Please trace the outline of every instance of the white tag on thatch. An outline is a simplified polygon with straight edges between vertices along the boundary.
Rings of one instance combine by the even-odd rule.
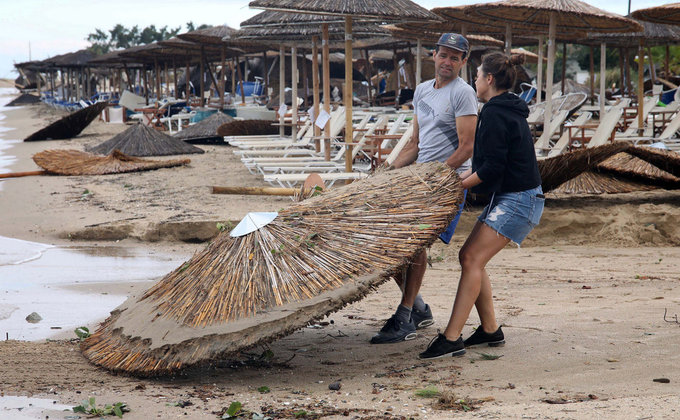
[[[284,117],[288,109],[286,104],[282,102],[278,110],[278,115],[282,118]]]
[[[230,233],[230,237],[239,237],[255,231],[265,226],[273,221],[278,216],[278,212],[249,212]]]
[[[319,111],[319,115],[316,119],[315,124],[318,128],[323,130],[330,118],[330,114],[324,110]]]

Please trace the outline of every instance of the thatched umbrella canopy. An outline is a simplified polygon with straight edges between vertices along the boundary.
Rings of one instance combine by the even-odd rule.
[[[680,2],[668,4],[637,10],[630,14],[635,18],[649,22],[672,25],[680,25]]]
[[[325,1],[313,0],[256,0],[249,3],[250,7],[284,12],[344,17],[346,37],[345,44],[345,90],[343,95],[346,110],[345,135],[345,143],[351,143],[353,139],[352,114],[353,97],[352,90],[352,19],[383,22],[388,21],[438,21],[440,18],[424,8],[408,0],[366,0],[362,1],[346,0]],[[347,147],[346,168],[351,171],[351,148]]]
[[[60,67],[64,68],[71,67],[82,67],[88,65],[90,61],[97,56],[88,49],[83,49],[77,51],[56,56],[46,60],[43,62],[50,65],[54,67]]]
[[[109,156],[101,156],[77,150],[46,150],[33,156],[33,160],[49,174],[66,175],[99,175],[143,171],[185,165],[190,163],[190,159],[158,161],[138,158],[128,156],[115,150]]]
[[[680,184],[680,179],[666,171],[662,170],[646,161],[631,154],[630,149],[625,152],[619,153],[598,164],[597,167],[599,169],[637,179],[648,183],[652,183],[656,185],[679,188]]]
[[[595,169],[588,170],[577,176],[565,182],[551,191],[558,194],[606,194],[627,193],[635,191],[649,191],[660,188],[657,186],[642,182],[624,178],[624,177],[606,173],[602,173]]]
[[[72,138],[76,136],[90,124],[107,106],[109,102],[99,102],[88,107],[81,109],[62,118],[25,138],[24,141],[55,140]]]
[[[200,142],[219,143],[224,144],[222,137],[218,133],[218,128],[223,125],[233,121],[233,117],[232,117],[219,111],[209,117],[200,121],[197,123],[190,126],[175,134],[174,138],[178,140],[189,141],[193,143]]]
[[[86,149],[90,152],[103,155],[107,155],[116,150],[130,156],[161,156],[200,153],[205,153],[202,149],[162,133],[144,124],[136,124],[106,141],[96,146]]]
[[[629,153],[650,163],[658,168],[675,176],[680,177],[680,154],[676,152],[668,150],[664,150],[652,147],[639,146],[629,149]]]
[[[177,37],[183,40],[200,44],[205,44],[220,45],[224,43],[226,39],[235,34],[237,30],[226,25],[220,25],[207,28],[199,29],[182,34]]]
[[[40,103],[40,98],[34,94],[24,93],[17,97],[7,104],[5,106],[9,107],[27,105],[29,104]]]
[[[635,21],[613,13],[605,11],[578,0],[506,0],[490,3],[478,4],[462,7],[463,11],[468,18],[479,23],[488,22],[497,22],[505,24],[509,33],[511,30],[530,31],[549,35],[548,65],[546,83],[546,91],[547,105],[544,124],[547,128],[550,122],[553,75],[553,68],[555,60],[555,41],[557,32],[579,34],[584,34],[588,32],[622,32],[639,31],[643,28]],[[445,15],[450,8],[437,8],[440,14]],[[600,105],[603,111],[604,102]]]
[[[139,296],[132,297],[113,312],[94,334],[82,343],[81,350],[90,361],[109,370],[127,372],[144,376],[170,374],[193,365],[204,364],[235,354],[246,348],[284,336],[362,297],[397,273],[416,255],[435,241],[439,233],[447,227],[462,199],[460,181],[455,172],[441,163],[433,162],[382,173],[306,200],[280,211],[271,223],[243,236],[231,237],[229,232],[223,232],[211,244]]]

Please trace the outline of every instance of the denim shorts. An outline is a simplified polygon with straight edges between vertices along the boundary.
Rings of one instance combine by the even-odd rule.
[[[544,204],[545,200],[542,192],[541,185],[533,189],[518,192],[504,193],[497,193],[492,196],[492,200],[485,208],[482,213],[478,218],[479,221],[486,224],[499,234],[509,239],[519,246],[534,227],[538,225],[544,209]]]
[[[465,188],[463,191],[463,198],[458,210],[454,218],[448,226],[444,232],[439,235],[439,239],[446,244],[449,244],[454,234],[462,212],[466,199],[467,191]]]

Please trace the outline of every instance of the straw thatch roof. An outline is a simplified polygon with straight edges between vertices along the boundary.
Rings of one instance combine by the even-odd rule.
[[[574,178],[567,181],[551,192],[559,194],[604,194],[627,193],[635,191],[651,191],[659,187],[641,182],[623,178],[619,176],[597,172],[596,170],[588,170],[579,175]]]
[[[434,45],[436,43],[443,32],[440,31],[426,30],[422,28],[417,28],[417,23],[411,26],[401,25],[403,24],[393,25],[391,24],[382,26],[391,33],[395,37],[402,39],[415,41],[419,39],[425,42],[425,44]],[[472,47],[481,45],[488,46],[502,47],[505,44],[501,41],[488,35],[469,34],[465,36]]]
[[[668,4],[637,10],[631,13],[634,18],[650,22],[673,25],[680,25],[680,2]]]
[[[538,161],[538,166],[542,181],[542,187],[545,192],[552,190],[567,181],[590,169],[594,169],[597,164],[620,152],[624,151],[632,146],[629,143],[619,142],[596,147],[580,149]]]
[[[340,24],[344,25],[344,19],[342,16],[328,15],[318,15],[298,13],[293,13],[271,10],[265,10],[244,21],[240,25],[241,29],[259,27],[263,27],[272,26],[276,27],[281,26],[293,26],[300,25],[307,26],[314,22],[318,24],[324,23],[333,24]]]
[[[433,243],[453,218],[463,196],[458,176],[442,163],[433,162],[381,173],[343,187],[339,187],[280,211],[271,223],[251,233],[235,238],[225,231],[209,245],[141,295],[131,298],[115,310],[96,332],[81,344],[82,353],[94,363],[107,369],[143,375],[169,374],[193,365],[204,364],[236,353],[243,349],[286,335],[361,298],[400,271],[416,255]]]
[[[644,44],[648,46],[672,44],[680,43],[680,27],[673,25],[666,25],[636,20],[645,29],[641,32],[617,33],[596,33],[588,34],[588,39],[596,43],[606,42],[607,46],[618,47],[638,47],[640,39],[644,40]]]
[[[636,156],[652,164],[658,168],[675,176],[680,177],[680,155],[676,152],[668,150],[664,150],[652,147],[639,146],[630,149],[628,152],[632,155]]]
[[[326,1],[320,0],[256,0],[249,3],[249,7],[292,13],[304,13],[321,15],[352,16],[367,20],[388,21],[396,20],[401,21],[423,21],[440,20],[440,18],[421,6],[409,0],[365,0],[361,1],[347,0]]]
[[[273,125],[271,120],[235,120],[219,126],[217,132],[219,136],[237,136],[254,135],[277,134],[279,133],[279,127]]]
[[[661,186],[662,185],[670,187],[680,185],[680,178],[674,176],[667,172],[662,170],[646,161],[631,155],[626,151],[615,155],[597,165],[598,169],[622,175],[645,182]]]
[[[90,60],[91,60],[97,56],[88,49],[83,49],[77,51],[56,56],[42,62],[50,65],[54,67],[82,67],[88,64]]]
[[[40,98],[35,95],[27,93],[23,93],[17,97],[10,102],[6,106],[18,106],[32,104],[40,102]]]
[[[220,136],[218,134],[218,128],[222,125],[233,121],[233,117],[230,116],[219,111],[195,124],[191,125],[174,135],[174,139],[189,141],[194,141],[204,139],[204,140],[213,139]]]
[[[84,129],[105,109],[108,104],[107,102],[98,102],[88,107],[81,109],[62,118],[25,138],[24,141],[56,140],[61,139],[67,139],[75,137]]]
[[[538,34],[548,34],[550,15],[554,13],[556,18],[556,26],[560,34],[567,37],[572,34],[576,37],[589,32],[620,32],[641,31],[642,27],[635,21],[613,13],[605,11],[578,0],[506,0],[490,3],[476,4],[467,6],[434,8],[433,12],[449,19],[464,20],[472,24],[482,25],[486,23],[498,26],[510,24],[514,30]]]
[[[98,154],[107,155],[115,150],[131,156],[162,156],[199,153],[205,153],[202,149],[189,144],[162,133],[144,124],[134,124],[124,131],[116,135],[110,139],[96,146],[87,149],[89,152]]]
[[[51,174],[66,175],[99,175],[143,171],[185,165],[190,163],[190,159],[158,161],[138,158],[127,156],[116,150],[107,156],[100,156],[77,150],[46,150],[33,156],[35,163]]]
[[[225,39],[227,39],[237,31],[237,30],[226,25],[220,25],[207,28],[199,29],[179,35],[177,37],[183,40],[200,44],[208,44],[219,45],[223,43]]]

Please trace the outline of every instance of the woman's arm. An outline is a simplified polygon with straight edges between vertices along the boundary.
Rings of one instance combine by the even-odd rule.
[[[464,189],[469,189],[481,183],[482,181],[479,177],[476,172],[468,176],[463,179],[462,184],[461,184]]]

